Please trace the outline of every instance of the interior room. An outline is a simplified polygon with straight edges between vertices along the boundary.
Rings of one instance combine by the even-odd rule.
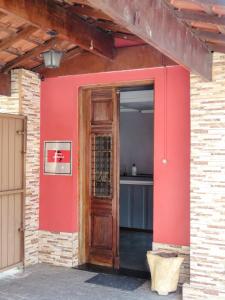
[[[153,103],[154,89],[152,84],[147,86],[143,86],[131,88],[124,88],[120,90],[120,201],[120,268],[144,272],[148,272],[146,256],[146,252],[152,248],[153,230],[153,133],[154,107]]]

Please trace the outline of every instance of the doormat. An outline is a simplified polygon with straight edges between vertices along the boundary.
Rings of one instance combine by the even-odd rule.
[[[146,280],[145,279],[129,277],[125,276],[114,275],[108,274],[99,274],[91,278],[84,282],[88,283],[114,288],[126,291],[133,291],[140,287],[142,285],[143,285]]]
[[[130,277],[141,278],[146,280],[150,280],[150,272],[129,269],[123,268],[116,270],[109,267],[95,265],[86,263],[87,264],[84,264],[73,267],[73,269],[82,271],[86,271],[96,273],[101,273],[115,275],[126,276]]]

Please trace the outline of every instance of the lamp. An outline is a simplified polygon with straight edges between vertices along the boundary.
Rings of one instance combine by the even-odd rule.
[[[59,67],[60,63],[63,53],[64,52],[60,51],[51,49],[43,53],[44,63],[46,68],[55,68]]]

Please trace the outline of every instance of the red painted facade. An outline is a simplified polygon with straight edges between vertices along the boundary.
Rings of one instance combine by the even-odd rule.
[[[180,66],[148,69],[92,74],[51,78],[44,80],[41,87],[41,162],[40,205],[40,229],[56,232],[75,232],[79,230],[78,199],[78,176],[79,172],[78,157],[79,153],[78,126],[78,94],[79,88],[86,85],[105,84],[143,80],[154,80],[155,86],[155,109],[154,134],[154,242],[188,245],[190,233],[189,206],[189,197],[190,136],[189,104],[190,98],[189,73]],[[43,142],[47,140],[73,140],[73,176],[43,176]],[[168,160],[167,164],[161,163],[164,158]]]

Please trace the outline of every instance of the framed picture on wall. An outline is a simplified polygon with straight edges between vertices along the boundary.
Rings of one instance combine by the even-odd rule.
[[[64,175],[71,176],[72,174],[72,142],[70,141],[45,141],[44,144],[44,175]]]

